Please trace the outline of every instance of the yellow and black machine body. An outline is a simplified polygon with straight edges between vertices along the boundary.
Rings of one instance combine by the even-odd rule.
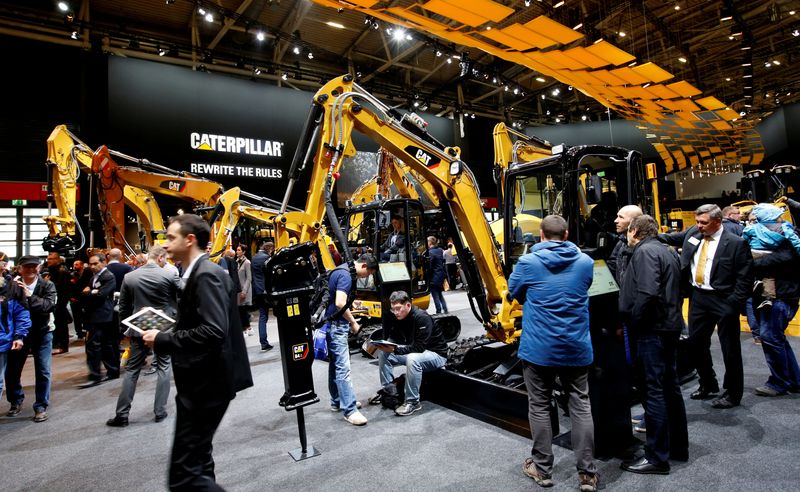
[[[570,238],[596,259],[596,288],[592,293],[591,314],[596,360],[593,389],[598,450],[612,453],[632,440],[625,350],[615,336],[618,325],[616,313],[618,289],[602,259],[614,246],[597,242],[613,234],[613,219],[621,206],[645,201],[644,177],[639,153],[608,146],[553,147],[549,157],[510,165],[503,183],[504,245],[500,248],[484,215],[477,182],[470,168],[461,159],[459,148],[443,146],[425,130],[414,115],[404,115],[382,103],[346,75],[327,82],[315,95],[289,174],[289,184],[279,213],[274,218],[277,251],[283,250],[281,265],[291,261],[320,274],[328,252],[318,238],[327,231],[349,265],[370,243],[373,254],[379,255],[381,232],[388,229],[393,207],[404,209],[408,249],[404,257],[390,258],[379,266],[373,280],[377,287],[383,282],[399,282],[414,290],[427,290],[424,271],[424,222],[412,237],[410,218],[424,213],[415,199],[376,200],[352,206],[338,218],[331,196],[343,160],[356,154],[351,134],[356,131],[373,140],[425,181],[425,189],[435,196],[449,235],[453,239],[467,284],[467,294],[473,314],[486,331],[485,339],[454,343],[447,368],[425,376],[423,397],[529,436],[526,397],[516,350],[521,331],[522,307],[509,296],[508,278],[517,260],[538,238],[516,234],[515,225],[523,215],[541,218],[556,212],[570,223]],[[312,173],[304,211],[284,212],[298,178],[308,167]],[[292,295],[291,283],[284,283],[281,292],[270,297],[273,305],[285,305],[283,297]],[[305,245],[317,244],[316,259],[309,262]],[[374,230],[361,233],[369,215],[375,221]],[[355,269],[351,267],[354,286],[365,279],[355,279]],[[284,268],[269,261],[265,269]],[[307,325],[286,328],[307,331]],[[593,192],[587,197],[587,178]],[[387,295],[385,291],[376,290],[376,297]],[[308,276],[296,274],[298,280]]]
[[[93,151],[63,125],[58,125],[47,139],[48,157],[46,163],[48,170],[48,204],[55,203],[58,215],[49,214],[44,219],[48,225],[49,233],[43,242],[44,249],[50,251],[72,251],[84,247],[86,239],[75,216],[76,199],[78,179],[82,172],[87,174],[95,187],[107,248],[117,248],[129,254],[135,253],[134,247],[126,240],[125,226],[126,222],[125,206],[129,207],[138,218],[140,250],[144,251],[153,244],[162,240],[166,229],[159,205],[153,194],[174,197],[186,202],[189,207],[195,208],[214,205],[224,190],[221,184],[186,172],[174,170],[147,160],[132,157],[104,146]],[[118,165],[117,160],[128,162],[128,166]],[[80,238],[79,246],[74,240],[77,234]],[[89,246],[95,247],[90,235]]]

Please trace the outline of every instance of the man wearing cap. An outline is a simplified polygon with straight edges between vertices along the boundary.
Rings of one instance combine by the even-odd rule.
[[[15,416],[19,414],[25,396],[21,382],[22,371],[29,353],[33,354],[35,371],[35,401],[33,407],[35,413],[34,422],[43,422],[48,419],[47,411],[51,386],[52,333],[54,326],[51,322],[51,314],[56,310],[57,294],[55,285],[39,275],[40,258],[29,254],[18,258],[19,274],[13,280],[17,285],[30,312],[31,326],[27,335],[23,340],[23,349],[9,352],[5,377],[7,399],[11,406],[6,416]]]

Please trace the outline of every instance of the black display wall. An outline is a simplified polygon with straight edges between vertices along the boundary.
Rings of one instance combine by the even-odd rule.
[[[109,63],[109,145],[120,151],[179,170],[189,171],[220,182],[227,187],[239,186],[248,191],[274,199],[282,199],[288,182],[287,174],[314,94],[209,73],[195,72],[186,68],[139,60],[112,58]],[[429,132],[448,146],[453,140],[450,120],[429,115],[422,115],[429,123]],[[377,152],[377,144],[355,133],[354,142],[359,151]],[[304,191],[293,194],[292,204],[299,206],[306,200]],[[306,179],[295,189],[306,190],[309,184]]]

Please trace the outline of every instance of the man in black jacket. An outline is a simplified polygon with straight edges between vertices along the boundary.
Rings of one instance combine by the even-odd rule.
[[[717,205],[707,204],[699,207],[695,212],[697,225],[686,231],[660,235],[659,239],[673,246],[682,247],[681,258],[682,277],[684,285],[690,286],[689,331],[689,340],[700,381],[700,387],[689,396],[693,399],[706,399],[718,393],[719,388],[710,353],[710,339],[716,325],[726,370],[723,385],[725,393],[712,401],[712,407],[723,409],[739,406],[743,391],[743,371],[740,340],[740,327],[739,314],[751,292],[753,284],[752,257],[749,246],[744,239],[724,230],[722,226],[722,213]]]
[[[641,207],[634,205],[626,205],[619,210],[614,221],[615,229],[618,236],[618,240],[614,247],[610,256],[607,261],[607,265],[618,284],[621,285],[624,274],[632,253],[632,247],[628,245],[627,233],[629,225],[633,219],[643,214]]]
[[[107,268],[107,257],[101,253],[95,253],[89,259],[89,267],[94,273],[91,284],[82,290],[82,301],[86,314],[88,336],[86,344],[86,355],[89,372],[88,381],[78,387],[85,388],[95,386],[107,380],[118,378],[120,373],[120,364],[118,336],[119,328],[115,320],[115,314],[113,308],[113,296],[115,291],[116,281],[115,277]],[[101,361],[106,369],[106,377],[101,374]]]
[[[770,376],[765,384],[755,388],[754,393],[759,396],[771,397],[784,395],[788,392],[800,393],[800,368],[792,348],[787,339],[784,332],[797,312],[800,295],[800,257],[796,254],[789,241],[785,241],[771,254],[754,259],[755,274],[758,278],[769,277],[776,279],[776,297],[771,308],[766,308],[756,311],[764,355],[770,371]]]
[[[38,274],[39,258],[31,255],[26,255],[19,258],[18,262],[20,275],[14,279],[23,299],[23,305],[30,310],[31,327],[23,341],[23,350],[10,351],[8,355],[5,377],[7,399],[11,405],[7,415],[14,416],[20,413],[24,395],[21,380],[22,372],[29,352],[33,355],[35,371],[35,393],[36,399],[33,406],[35,422],[43,422],[48,419],[47,411],[51,387],[51,370],[53,331],[54,326],[51,321],[51,317],[56,308],[57,300],[56,286]]]
[[[668,246],[657,241],[658,225],[650,215],[642,215],[631,220],[627,234],[629,244],[634,247],[621,288],[619,300],[620,312],[636,343],[638,360],[644,373],[645,393],[643,404],[647,418],[646,432],[647,440],[644,457],[636,461],[622,464],[622,469],[630,472],[649,474],[668,474],[670,469],[669,459],[684,461],[688,460],[688,436],[686,416],[676,368],[677,346],[683,323],[681,310],[682,300],[680,293],[680,261],[676,253]]]
[[[223,490],[215,481],[212,441],[215,432],[236,392],[253,384],[244,340],[238,315],[237,296],[228,274],[208,259],[200,247],[208,243],[210,232],[209,226],[197,215],[183,214],[173,218],[168,227],[166,249],[173,259],[181,261],[184,266],[183,277],[185,284],[179,303],[177,325],[173,332],[163,333],[156,330],[145,331],[142,338],[146,346],[154,347],[156,355],[172,355],[174,377],[177,391],[176,402],[177,417],[169,473],[169,487],[173,490]]]
[[[405,403],[396,409],[395,413],[400,416],[406,416],[421,409],[419,393],[423,373],[439,369],[445,365],[447,360],[447,346],[440,328],[433,321],[432,317],[426,312],[411,304],[410,296],[405,291],[396,291],[391,294],[389,299],[394,320],[384,325],[384,338],[396,345],[376,345],[380,351],[378,355],[380,381],[383,389],[393,382],[393,366],[406,365],[405,389]],[[370,402],[379,402],[379,399],[373,398]]]

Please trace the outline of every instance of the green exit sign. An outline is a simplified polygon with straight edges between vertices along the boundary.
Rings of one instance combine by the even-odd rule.
[[[21,199],[16,199],[11,201],[12,206],[27,206],[27,200]]]

